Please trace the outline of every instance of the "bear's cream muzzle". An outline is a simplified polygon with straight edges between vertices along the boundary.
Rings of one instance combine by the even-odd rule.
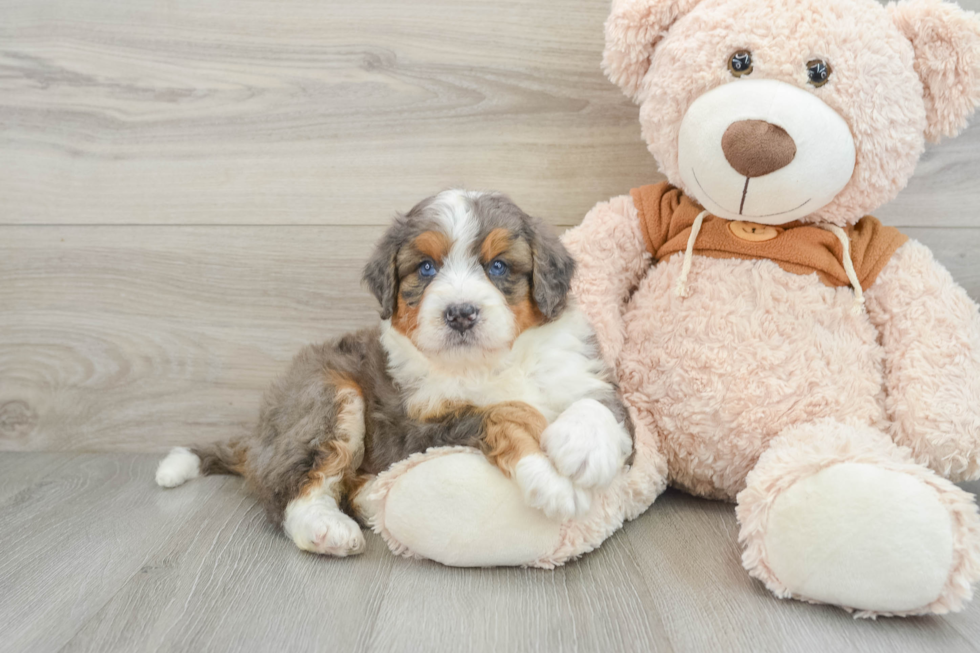
[[[733,220],[748,220],[762,224],[779,225],[804,217],[829,204],[850,180],[855,164],[855,146],[849,127],[843,118],[815,95],[785,82],[763,79],[737,79],[711,90],[695,100],[683,116],[678,139],[678,162],[686,190],[713,215]]]

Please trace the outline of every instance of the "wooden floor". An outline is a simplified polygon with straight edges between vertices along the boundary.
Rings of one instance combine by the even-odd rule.
[[[208,477],[173,490],[161,490],[152,483],[156,457],[137,454],[6,453],[0,457],[0,651],[209,651],[463,652],[482,651],[652,652],[921,651],[980,651],[980,600],[958,615],[928,618],[855,620],[840,609],[775,599],[741,569],[732,506],[669,492],[595,552],[554,571],[515,569],[456,569],[393,557],[378,536],[369,535],[366,553],[351,559],[329,559],[301,552],[272,527],[236,477]],[[980,482],[966,488],[980,492]]]

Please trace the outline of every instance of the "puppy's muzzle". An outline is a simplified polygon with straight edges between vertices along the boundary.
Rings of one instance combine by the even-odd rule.
[[[460,333],[463,333],[471,329],[477,322],[479,315],[479,309],[473,304],[463,303],[465,304],[453,304],[447,307],[444,313],[444,319],[447,325],[452,329]]]

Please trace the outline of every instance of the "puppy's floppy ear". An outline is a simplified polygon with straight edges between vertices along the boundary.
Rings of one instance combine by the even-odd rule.
[[[927,123],[925,135],[928,140],[936,142],[943,136],[955,136],[966,124],[968,118],[980,103],[980,21],[976,13],[965,11],[955,4],[938,0],[904,0],[897,3],[890,3],[887,7],[893,22],[912,44],[914,51],[915,70],[923,82]]]
[[[362,279],[381,305],[381,319],[385,320],[391,318],[394,312],[398,289],[398,281],[396,267],[396,257],[402,241],[402,235],[405,229],[403,216],[399,216],[378,243],[364,270]]]
[[[531,245],[533,266],[532,277],[532,294],[537,307],[548,320],[554,319],[564,310],[575,266],[574,260],[551,228],[540,220],[532,219],[533,236]]]
[[[671,25],[680,17],[691,10],[701,0],[613,0],[611,12],[605,24],[605,45],[602,66],[606,76],[636,102],[642,80],[648,71],[655,44],[662,39]]]

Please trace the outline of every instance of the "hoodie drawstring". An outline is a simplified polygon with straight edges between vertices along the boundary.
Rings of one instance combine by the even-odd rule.
[[[702,225],[704,219],[709,211],[703,210],[696,218],[693,224],[691,233],[689,237],[684,256],[682,268],[675,287],[675,294],[679,297],[685,297],[687,292],[687,280],[692,263],[694,244]]]
[[[818,226],[834,234],[840,242],[843,250],[842,263],[848,280],[853,289],[855,300],[855,312],[860,312],[863,308],[865,301],[861,284],[854,267],[850,252],[850,238],[842,228],[832,224],[819,224]],[[701,229],[704,218],[709,214],[706,210],[699,213],[692,226],[692,230],[687,243],[681,271],[675,286],[675,294],[679,297],[685,297],[687,293],[687,282],[692,264],[693,252],[696,239]]]
[[[847,277],[854,291],[855,305],[855,312],[858,313],[862,310],[864,303],[863,289],[856,273],[850,253],[850,241],[848,235],[841,227],[831,224],[820,224],[819,226],[829,231],[835,235],[841,243],[843,249],[842,262]]]

